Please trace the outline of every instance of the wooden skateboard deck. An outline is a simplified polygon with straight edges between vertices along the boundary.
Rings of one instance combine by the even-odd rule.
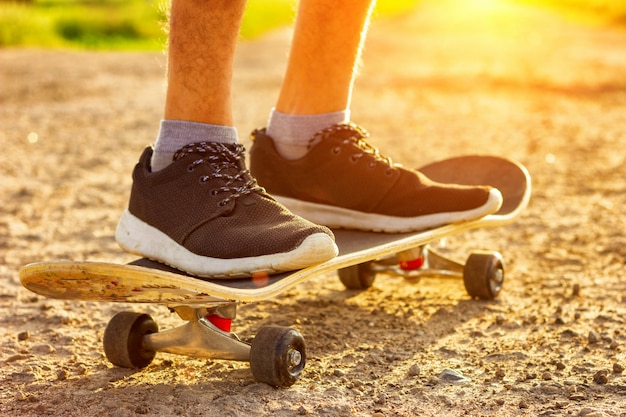
[[[499,189],[504,197],[503,205],[498,212],[478,220],[445,226],[415,233],[391,234],[342,230],[334,230],[339,252],[339,256],[327,262],[301,270],[273,275],[260,274],[250,278],[228,279],[211,279],[191,277],[175,269],[147,259],[140,259],[127,265],[98,262],[45,262],[29,264],[20,270],[21,285],[34,292],[52,298],[73,300],[164,304],[171,307],[186,306],[206,306],[226,302],[252,302],[267,299],[315,276],[399,253],[471,229],[505,225],[514,221],[528,204],[531,190],[530,176],[522,165],[509,159],[490,156],[461,156],[430,164],[419,169],[434,180],[459,184],[490,185]]]

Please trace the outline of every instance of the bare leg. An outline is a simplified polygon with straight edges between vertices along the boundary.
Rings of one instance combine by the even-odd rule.
[[[157,171],[166,167],[170,164],[176,151],[184,146],[201,140],[222,143],[238,143],[238,132],[233,126],[231,89],[234,55],[242,17],[245,6],[245,0],[173,0],[170,21],[168,83],[165,107],[165,113],[155,145],[155,149],[151,161],[152,170]]]
[[[274,139],[275,145],[280,154],[287,159],[298,159],[306,154],[308,139],[317,132],[334,124],[348,121],[351,96],[357,68],[374,0],[351,0],[339,2],[331,0],[302,0],[299,6],[294,35],[286,72],[276,106],[271,115],[268,125],[268,132]]]
[[[231,86],[233,62],[238,35],[246,0],[172,0],[169,46],[168,85],[165,109],[165,119],[174,120],[184,120],[218,125],[233,126],[231,102]]]
[[[367,28],[368,19],[373,4],[373,0],[352,0],[339,2],[332,0],[302,0],[300,5],[287,69],[276,107],[279,112],[284,113],[305,115],[339,111],[349,108],[356,67]]]

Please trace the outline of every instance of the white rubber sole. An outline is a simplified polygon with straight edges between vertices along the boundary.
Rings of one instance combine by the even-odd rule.
[[[430,229],[449,224],[458,223],[478,219],[499,210],[503,202],[503,198],[499,190],[494,188],[490,192],[488,200],[481,206],[468,211],[440,213],[415,217],[399,217],[360,212],[339,207],[307,202],[275,195],[273,197],[294,213],[314,223],[333,228],[341,228],[390,233],[403,233]]]
[[[338,249],[333,239],[325,233],[316,233],[306,238],[299,247],[289,252],[261,256],[230,259],[213,258],[198,255],[181,246],[164,233],[139,219],[126,210],[122,215],[116,230],[116,240],[123,249],[137,255],[161,262],[196,276],[218,278],[234,278],[251,276],[256,273],[274,273],[295,270],[318,264],[333,258],[338,255]]]

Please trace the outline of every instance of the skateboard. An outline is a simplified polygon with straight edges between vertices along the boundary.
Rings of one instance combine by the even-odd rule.
[[[451,158],[424,166],[420,170],[432,179],[443,182],[478,185],[483,184],[497,187],[504,197],[502,206],[498,212],[477,220],[440,227],[415,233],[392,234],[333,229],[340,254],[330,261],[301,270],[273,275],[257,274],[247,278],[228,279],[196,278],[168,266],[146,259],[139,259],[128,264],[93,262],[42,262],[26,265],[19,271],[22,285],[33,292],[51,298],[71,300],[161,304],[176,312],[186,324],[162,332],[150,315],[133,312],[120,312],[110,320],[104,332],[103,343],[106,356],[113,365],[130,368],[143,368],[150,364],[157,352],[161,352],[216,359],[248,361],[255,380],[279,387],[289,387],[298,380],[306,362],[306,350],[303,336],[296,329],[274,326],[261,326],[251,343],[244,342],[230,329],[239,304],[257,302],[276,296],[306,280],[335,271],[347,289],[364,290],[372,285],[377,274],[397,274],[416,281],[424,276],[453,277],[462,280],[469,295],[479,299],[494,299],[501,291],[504,279],[504,261],[498,252],[479,251],[470,254],[465,263],[459,263],[439,253],[431,244],[444,238],[477,228],[501,226],[516,221],[530,200],[531,184],[529,173],[519,162],[499,157],[471,155]]]

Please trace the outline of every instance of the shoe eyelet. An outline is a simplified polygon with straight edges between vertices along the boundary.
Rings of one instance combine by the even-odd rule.
[[[227,205],[228,201],[223,200],[221,201],[217,204],[219,207],[223,207]]]
[[[393,175],[393,169],[391,168],[387,168],[385,172],[385,175],[389,176]]]
[[[187,172],[193,172],[195,170],[195,166],[193,164],[189,164],[191,165],[188,165],[187,170]]]
[[[336,155],[338,155],[339,154],[341,150],[339,146],[332,148],[332,153]]]
[[[198,180],[200,184],[204,184],[205,183],[209,180],[209,176],[205,176],[207,175],[199,177],[199,180]]]
[[[220,192],[216,189],[212,189],[210,192],[210,194],[213,196],[215,196]]]
[[[354,154],[350,157],[350,161],[353,163],[357,163],[358,161],[362,156],[362,154]]]
[[[376,163],[372,161],[372,163],[371,161],[368,165],[368,166],[371,170],[372,169],[376,167]]]

